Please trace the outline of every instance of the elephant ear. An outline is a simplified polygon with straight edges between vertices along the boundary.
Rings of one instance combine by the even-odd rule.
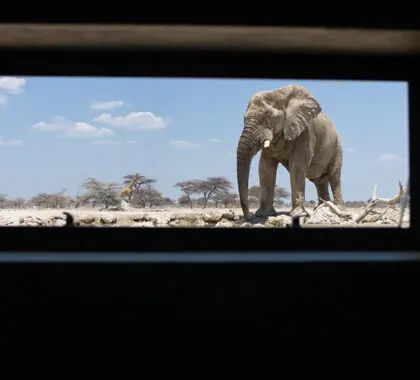
[[[314,97],[306,93],[305,96],[291,96],[287,103],[286,110],[286,118],[284,128],[283,127],[285,140],[293,140],[299,136],[308,126],[310,121],[318,115],[321,111],[321,106]]]
[[[271,105],[266,102],[264,102],[264,104],[266,111],[267,118],[270,120],[271,126],[270,130],[271,129],[273,133],[277,133],[281,131],[284,120],[285,113],[283,110],[275,108]]]

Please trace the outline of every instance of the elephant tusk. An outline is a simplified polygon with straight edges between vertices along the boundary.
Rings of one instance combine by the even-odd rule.
[[[268,148],[270,145],[270,140],[265,140],[264,143],[264,148]]]

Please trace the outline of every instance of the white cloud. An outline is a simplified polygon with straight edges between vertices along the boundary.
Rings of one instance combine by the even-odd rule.
[[[121,107],[124,103],[125,102],[121,100],[111,101],[95,101],[95,100],[91,102],[90,108],[96,110],[108,110],[115,109]]]
[[[388,153],[384,153],[386,154],[381,154],[379,157],[379,162],[402,162],[404,161],[403,158],[400,157],[394,154]]]
[[[215,138],[212,138],[208,139],[208,141],[213,143],[217,143],[223,141],[220,139]]]
[[[171,146],[177,148],[184,149],[195,148],[201,145],[197,143],[188,142],[184,140],[172,140],[170,143]]]
[[[87,123],[83,122],[74,122],[65,118],[61,116],[55,116],[50,123],[43,121],[38,122],[31,127],[40,131],[49,132],[53,132],[60,131],[64,133],[60,137],[98,137],[111,136],[115,134],[111,129],[105,128],[98,128]]]
[[[0,89],[1,89],[13,94],[17,94],[21,93],[26,82],[25,79],[21,78],[5,76],[0,76]]]
[[[60,116],[56,116],[58,117],[53,118],[52,122],[48,123],[44,121],[41,121],[36,123],[31,127],[38,130],[47,132],[60,131],[64,130],[71,129],[73,125],[71,121],[65,119],[61,120],[59,120]]]
[[[95,145],[120,145],[120,141],[112,140],[99,140],[92,143]]]
[[[357,151],[353,148],[349,148],[345,150],[349,152],[351,153],[355,153]]]
[[[161,117],[157,116],[150,112],[131,112],[123,116],[114,117],[110,114],[104,113],[96,117],[94,121],[109,125],[116,127],[125,129],[140,130],[159,130],[167,127],[168,121]]]
[[[64,136],[69,137],[97,137],[108,136],[115,135],[113,131],[107,128],[98,128],[91,125],[87,123],[81,122],[77,122],[74,126],[66,131]]]
[[[25,84],[25,79],[21,78],[4,76],[0,76],[0,91],[2,91],[0,94],[0,106],[8,104],[8,98],[7,93],[10,94],[19,94],[23,92],[23,88]]]
[[[137,141],[133,140],[128,140],[127,139],[126,144],[137,144]]]
[[[4,140],[1,136],[0,138],[0,146],[19,146],[23,145],[24,142],[21,140]]]

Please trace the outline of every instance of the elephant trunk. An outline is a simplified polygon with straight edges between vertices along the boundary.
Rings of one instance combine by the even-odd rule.
[[[241,160],[238,157],[237,162],[237,174],[239,194],[240,202],[243,213],[245,220],[249,220],[248,190],[249,182],[249,175],[251,162],[252,158],[245,159]]]
[[[264,142],[268,140],[271,141],[273,137],[271,132],[265,128],[256,128],[255,123],[249,122],[245,124],[245,125],[238,143],[237,152],[237,178],[240,202],[245,220],[249,220],[249,211],[248,198],[249,180],[250,168],[252,159],[262,147]]]

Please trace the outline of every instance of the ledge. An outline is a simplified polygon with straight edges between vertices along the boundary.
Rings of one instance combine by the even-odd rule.
[[[153,25],[100,25],[78,24],[2,24],[0,28],[0,48],[67,47],[84,48],[88,47],[111,48],[128,48],[135,49],[144,48],[211,49],[235,51],[258,51],[318,53],[364,53],[397,54],[420,54],[420,30],[381,30],[332,28],[276,27],[209,26]]]

